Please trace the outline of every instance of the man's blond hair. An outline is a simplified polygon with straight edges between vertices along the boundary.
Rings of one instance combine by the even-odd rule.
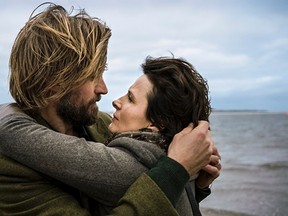
[[[74,15],[68,14],[66,10],[61,6],[57,5],[50,5],[46,10],[30,18],[26,24],[21,30],[15,40],[10,57],[10,93],[23,110],[30,111],[36,111],[47,106],[50,103],[59,99],[76,88],[84,84],[87,80],[95,78],[101,78],[106,66],[108,42],[111,35],[111,30],[99,19],[90,17],[83,9]],[[52,91],[56,87],[61,91]]]

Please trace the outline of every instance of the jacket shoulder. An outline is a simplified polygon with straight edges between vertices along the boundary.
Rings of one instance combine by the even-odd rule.
[[[93,141],[103,143],[108,139],[111,138],[112,134],[109,130],[108,127],[111,122],[112,118],[109,114],[105,112],[99,111],[97,116],[98,116],[96,123],[90,126],[87,126],[86,128],[89,134]]]

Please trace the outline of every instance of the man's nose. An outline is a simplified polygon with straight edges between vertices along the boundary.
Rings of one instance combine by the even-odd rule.
[[[107,94],[108,92],[108,90],[105,82],[103,78],[100,78],[96,85],[95,90],[96,93],[99,94]]]

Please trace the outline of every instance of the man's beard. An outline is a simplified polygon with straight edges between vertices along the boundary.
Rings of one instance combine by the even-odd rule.
[[[79,106],[74,105],[77,97],[78,97],[77,94],[76,94],[71,93],[66,95],[60,99],[56,109],[57,113],[64,121],[73,125],[74,126],[86,126],[94,124],[97,120],[98,107],[97,106],[92,108],[90,106],[97,103],[95,102],[101,99],[100,98],[96,99],[92,99],[88,102]]]

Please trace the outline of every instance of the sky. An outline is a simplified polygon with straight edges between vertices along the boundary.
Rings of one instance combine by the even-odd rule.
[[[189,61],[208,82],[212,106],[215,110],[263,110],[271,112],[288,112],[288,86],[287,82],[288,64],[288,1],[284,0],[164,0],[147,0],[143,1],[129,0],[63,0],[61,1],[51,1],[64,6],[69,12],[71,7],[85,9],[91,16],[101,18],[112,30],[112,36],[109,43],[108,54],[108,69],[104,74],[104,78],[108,87],[109,93],[103,97],[99,104],[101,110],[109,112],[114,110],[111,104],[113,100],[126,93],[128,88],[142,73],[140,66],[146,57],[172,56],[181,57]],[[30,0],[5,0],[1,2],[0,25],[0,104],[14,101],[8,91],[9,62],[9,56],[15,37],[28,19],[32,11],[44,1]]]

